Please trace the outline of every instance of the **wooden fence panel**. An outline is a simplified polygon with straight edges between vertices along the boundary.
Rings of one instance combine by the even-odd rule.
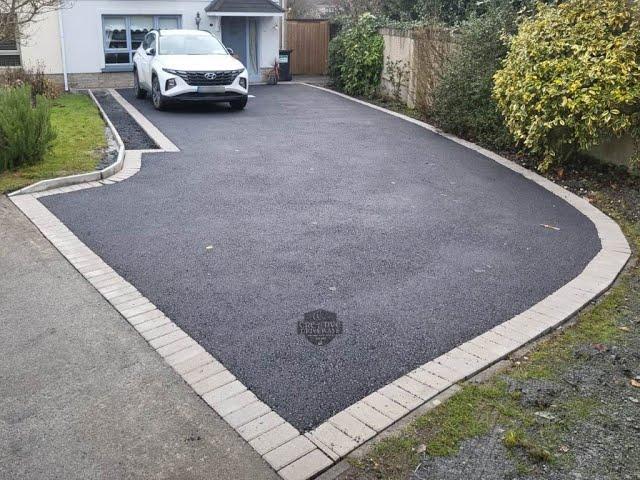
[[[328,63],[329,22],[325,20],[287,20],[287,48],[293,50],[291,57],[291,73],[295,75],[323,75],[327,73]]]

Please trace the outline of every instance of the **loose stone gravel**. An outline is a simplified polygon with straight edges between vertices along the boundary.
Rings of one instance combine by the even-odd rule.
[[[112,96],[108,91],[93,91],[94,95],[118,132],[124,144],[126,149],[131,150],[157,149],[159,147],[155,143],[138,124]]]

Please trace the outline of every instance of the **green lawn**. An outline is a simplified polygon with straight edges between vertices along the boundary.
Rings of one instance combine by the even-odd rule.
[[[12,171],[0,173],[0,193],[7,193],[44,179],[81,173],[94,170],[101,159],[101,151],[106,145],[104,130],[104,123],[95,104],[88,96],[80,94],[65,94],[53,102],[51,121],[57,135],[53,145],[43,161],[33,165],[29,165]]]

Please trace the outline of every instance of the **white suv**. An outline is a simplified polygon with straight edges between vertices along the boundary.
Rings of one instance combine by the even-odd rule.
[[[241,62],[234,58],[221,42],[208,32],[197,30],[153,30],[148,33],[134,55],[134,87],[137,98],[144,98],[149,91],[155,108],[161,110],[172,100],[189,101],[229,102],[233,109],[240,110],[246,106],[248,95],[248,74]]]

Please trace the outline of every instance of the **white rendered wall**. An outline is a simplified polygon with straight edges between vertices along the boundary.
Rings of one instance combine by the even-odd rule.
[[[182,28],[189,29],[196,29],[195,21],[196,13],[200,12],[201,19],[200,29],[205,30],[211,30],[204,8],[208,5],[209,1],[156,0],[152,1],[144,0],[75,0],[72,7],[63,11],[67,65],[69,73],[85,73],[100,72],[105,66],[104,59],[102,15],[181,15]]]
[[[24,34],[24,38],[21,42],[20,49],[22,65],[25,69],[34,69],[39,66],[43,67],[44,73],[50,74],[62,72],[62,61],[59,35],[58,12],[49,12],[37,17],[34,22],[30,24],[23,30]]]
[[[68,73],[87,73],[100,72],[104,67],[104,55],[102,25],[102,15],[181,15],[183,29],[196,29],[195,17],[198,11],[201,18],[200,29],[210,31],[219,38],[221,37],[219,17],[208,16],[204,9],[211,1],[176,0],[172,1],[166,0],[75,0],[71,8],[63,10],[63,17]],[[260,17],[259,55],[261,68],[267,68],[272,66],[278,55],[279,43],[278,19],[274,17]]]
[[[261,17],[259,25],[260,32],[259,43],[259,60],[260,68],[269,68],[273,67],[275,62],[278,58],[279,54],[280,35],[279,24],[279,17]]]

